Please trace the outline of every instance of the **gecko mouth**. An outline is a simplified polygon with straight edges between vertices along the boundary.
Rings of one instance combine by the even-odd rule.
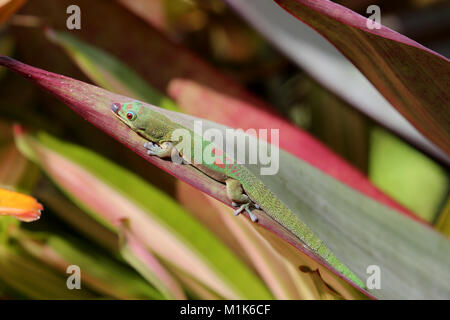
[[[115,113],[118,114],[118,113],[121,108],[121,104],[117,103],[113,103],[111,106],[111,110]]]

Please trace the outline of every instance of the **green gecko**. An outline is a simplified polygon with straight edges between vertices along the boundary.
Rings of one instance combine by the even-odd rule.
[[[147,107],[140,102],[134,101],[127,103],[114,103],[111,108],[115,115],[135,132],[148,140],[144,145],[148,154],[162,158],[169,158],[175,154],[182,157],[183,162],[193,166],[211,178],[226,185],[226,192],[233,206],[238,208],[233,212],[236,216],[245,210],[254,223],[258,220],[254,209],[261,209],[269,216],[283,226],[293,231],[307,246],[311,250],[318,255],[347,278],[351,280],[361,288],[365,288],[364,284],[349,268],[339,261],[320,239],[251,172],[245,166],[235,162],[233,163],[227,161],[227,157],[224,152],[214,147],[211,142],[200,138],[202,149],[194,148],[195,140],[199,137],[192,130],[172,121],[165,116]],[[172,137],[176,129],[182,129],[189,133],[191,152],[183,152],[183,150],[177,150],[176,145],[181,142],[181,137],[175,142]],[[194,163],[195,152],[204,152],[205,148],[209,148],[216,160],[212,163]]]

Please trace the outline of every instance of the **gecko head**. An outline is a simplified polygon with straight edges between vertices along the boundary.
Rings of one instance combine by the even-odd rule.
[[[143,115],[144,109],[143,104],[137,101],[126,103],[114,103],[111,105],[111,109],[119,118],[122,121],[129,126],[132,130],[139,130],[145,127],[145,120]]]

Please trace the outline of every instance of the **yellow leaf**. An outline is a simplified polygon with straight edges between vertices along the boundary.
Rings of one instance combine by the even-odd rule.
[[[13,216],[18,219],[25,222],[30,222],[39,219],[41,214],[41,210],[43,210],[43,206],[32,197],[27,195],[12,191],[4,189],[0,189],[0,215],[9,215]]]

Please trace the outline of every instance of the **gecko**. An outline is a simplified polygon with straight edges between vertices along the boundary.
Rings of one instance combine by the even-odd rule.
[[[235,209],[234,214],[238,215],[245,210],[255,224],[258,220],[255,209],[262,211],[284,227],[294,231],[295,235],[311,250],[344,276],[360,287],[365,288],[363,281],[335,256],[327,246],[265,185],[247,168],[243,165],[230,160],[224,152],[214,147],[211,142],[201,138],[196,139],[193,131],[171,120],[166,116],[149,108],[139,101],[130,101],[132,102],[120,103],[116,102],[111,105],[111,109],[116,116],[132,130],[147,140],[143,146],[147,151],[148,155],[163,158],[169,158],[175,154],[181,156],[183,163],[193,166],[208,177],[225,184],[227,196]],[[191,152],[184,152],[175,147],[182,141],[173,139],[173,132],[178,129],[186,130],[189,134]],[[215,158],[214,163],[195,163],[194,158],[194,152],[204,152],[205,148],[209,148]],[[202,147],[194,150],[194,141],[201,141]]]

